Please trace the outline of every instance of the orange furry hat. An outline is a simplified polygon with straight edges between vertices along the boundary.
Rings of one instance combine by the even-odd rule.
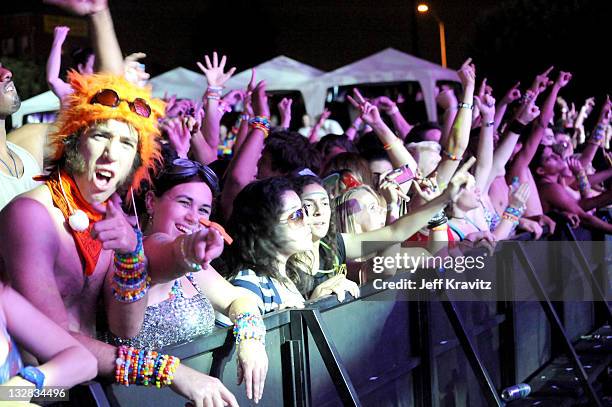
[[[142,180],[150,182],[150,171],[161,158],[160,147],[158,141],[160,134],[157,125],[158,119],[164,115],[165,105],[163,101],[152,98],[150,88],[139,87],[129,82],[123,77],[105,74],[82,75],[72,70],[68,74],[69,83],[75,92],[65,97],[63,101],[56,124],[59,130],[50,136],[54,154],[51,159],[57,162],[64,154],[64,140],[94,122],[113,119],[125,122],[134,127],[139,136],[138,151],[142,160],[142,165],[135,171],[131,185],[135,191],[139,190]],[[91,99],[102,89],[113,89],[122,100],[116,108],[108,107],[98,103],[94,104],[90,103]],[[143,98],[151,108],[151,114],[147,119],[131,111],[128,105],[123,100],[132,101],[137,98]]]

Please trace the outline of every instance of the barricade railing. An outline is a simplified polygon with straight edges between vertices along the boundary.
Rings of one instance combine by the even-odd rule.
[[[524,341],[521,337],[525,330],[543,330],[530,335],[540,336],[550,343],[551,333],[536,324],[521,324],[526,314],[517,315],[516,305],[510,301],[457,302],[442,291],[439,303],[420,296],[414,301],[389,301],[389,291],[375,289],[371,283],[362,287],[361,298],[339,303],[333,295],[308,304],[304,310],[283,310],[266,315],[264,319],[267,330],[266,349],[270,364],[261,406],[324,406],[397,405],[438,406],[453,402],[457,405],[503,405],[499,395],[502,388],[526,379],[554,355],[549,345],[530,350],[540,356],[536,363],[524,364]],[[185,364],[219,378],[237,398],[240,405],[253,405],[247,398],[244,386],[236,385],[237,364],[231,329],[216,329],[213,333],[189,343],[168,347],[162,351],[180,357]],[[587,394],[597,406],[597,397],[563,327],[563,322],[538,281],[538,275],[523,244],[531,236],[523,234],[517,237],[515,261],[520,263],[538,294],[545,316],[552,326],[552,336],[561,337],[561,349],[569,354]],[[134,386],[128,388],[112,384],[105,384],[105,400],[95,382],[90,387],[94,405],[128,406],[141,405],[154,406],[183,405],[185,400],[168,389],[152,389]],[[516,274],[515,264],[500,260],[495,272],[505,277]],[[532,307],[527,309],[530,317],[541,312]],[[584,265],[590,271],[587,261]]]

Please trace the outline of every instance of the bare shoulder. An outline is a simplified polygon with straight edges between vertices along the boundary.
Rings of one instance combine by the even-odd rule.
[[[43,159],[48,147],[48,135],[55,131],[56,127],[51,124],[28,124],[10,132],[7,136],[7,140],[25,149],[32,154],[42,167]]]
[[[0,213],[0,229],[2,235],[20,233],[23,231],[30,235],[35,235],[41,238],[47,233],[53,231],[49,226],[53,226],[51,212],[54,208],[52,202],[51,195],[48,189],[45,185],[41,185],[32,190],[18,196],[9,203]]]

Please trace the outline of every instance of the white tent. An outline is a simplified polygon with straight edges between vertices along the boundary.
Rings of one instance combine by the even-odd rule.
[[[254,67],[256,71],[256,82],[266,80],[266,89],[271,91],[286,90],[300,90],[306,83],[323,74],[323,72],[313,67],[281,55]],[[239,73],[228,80],[225,85],[226,89],[245,89],[251,78],[251,68]]]
[[[460,81],[455,71],[443,67],[391,48],[388,48],[375,54],[320,76],[301,89],[306,103],[306,108],[310,115],[315,116],[323,111],[328,88],[339,86],[344,86],[356,84],[400,82],[409,81],[418,81],[422,89],[429,120],[437,120],[437,113],[434,92],[436,82],[440,80],[451,81]]]
[[[186,69],[182,67],[178,67],[153,78],[149,82],[153,87],[153,95],[162,98],[166,92],[168,96],[175,95],[180,99],[185,98],[200,101],[207,85],[206,77],[202,74]]]
[[[34,113],[46,112],[59,110],[60,104],[59,98],[51,91],[48,91],[28,99],[22,102],[19,110],[12,115],[12,126],[15,128],[20,127],[24,124],[23,121],[24,116]]]

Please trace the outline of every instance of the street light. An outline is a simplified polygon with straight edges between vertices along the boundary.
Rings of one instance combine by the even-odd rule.
[[[447,67],[446,56],[446,51],[445,30],[444,23],[432,9],[431,12],[432,15],[438,23],[440,43],[441,61],[442,66],[446,68]],[[417,7],[417,11],[422,14],[426,13],[431,10],[428,5],[424,3],[420,3]]]

